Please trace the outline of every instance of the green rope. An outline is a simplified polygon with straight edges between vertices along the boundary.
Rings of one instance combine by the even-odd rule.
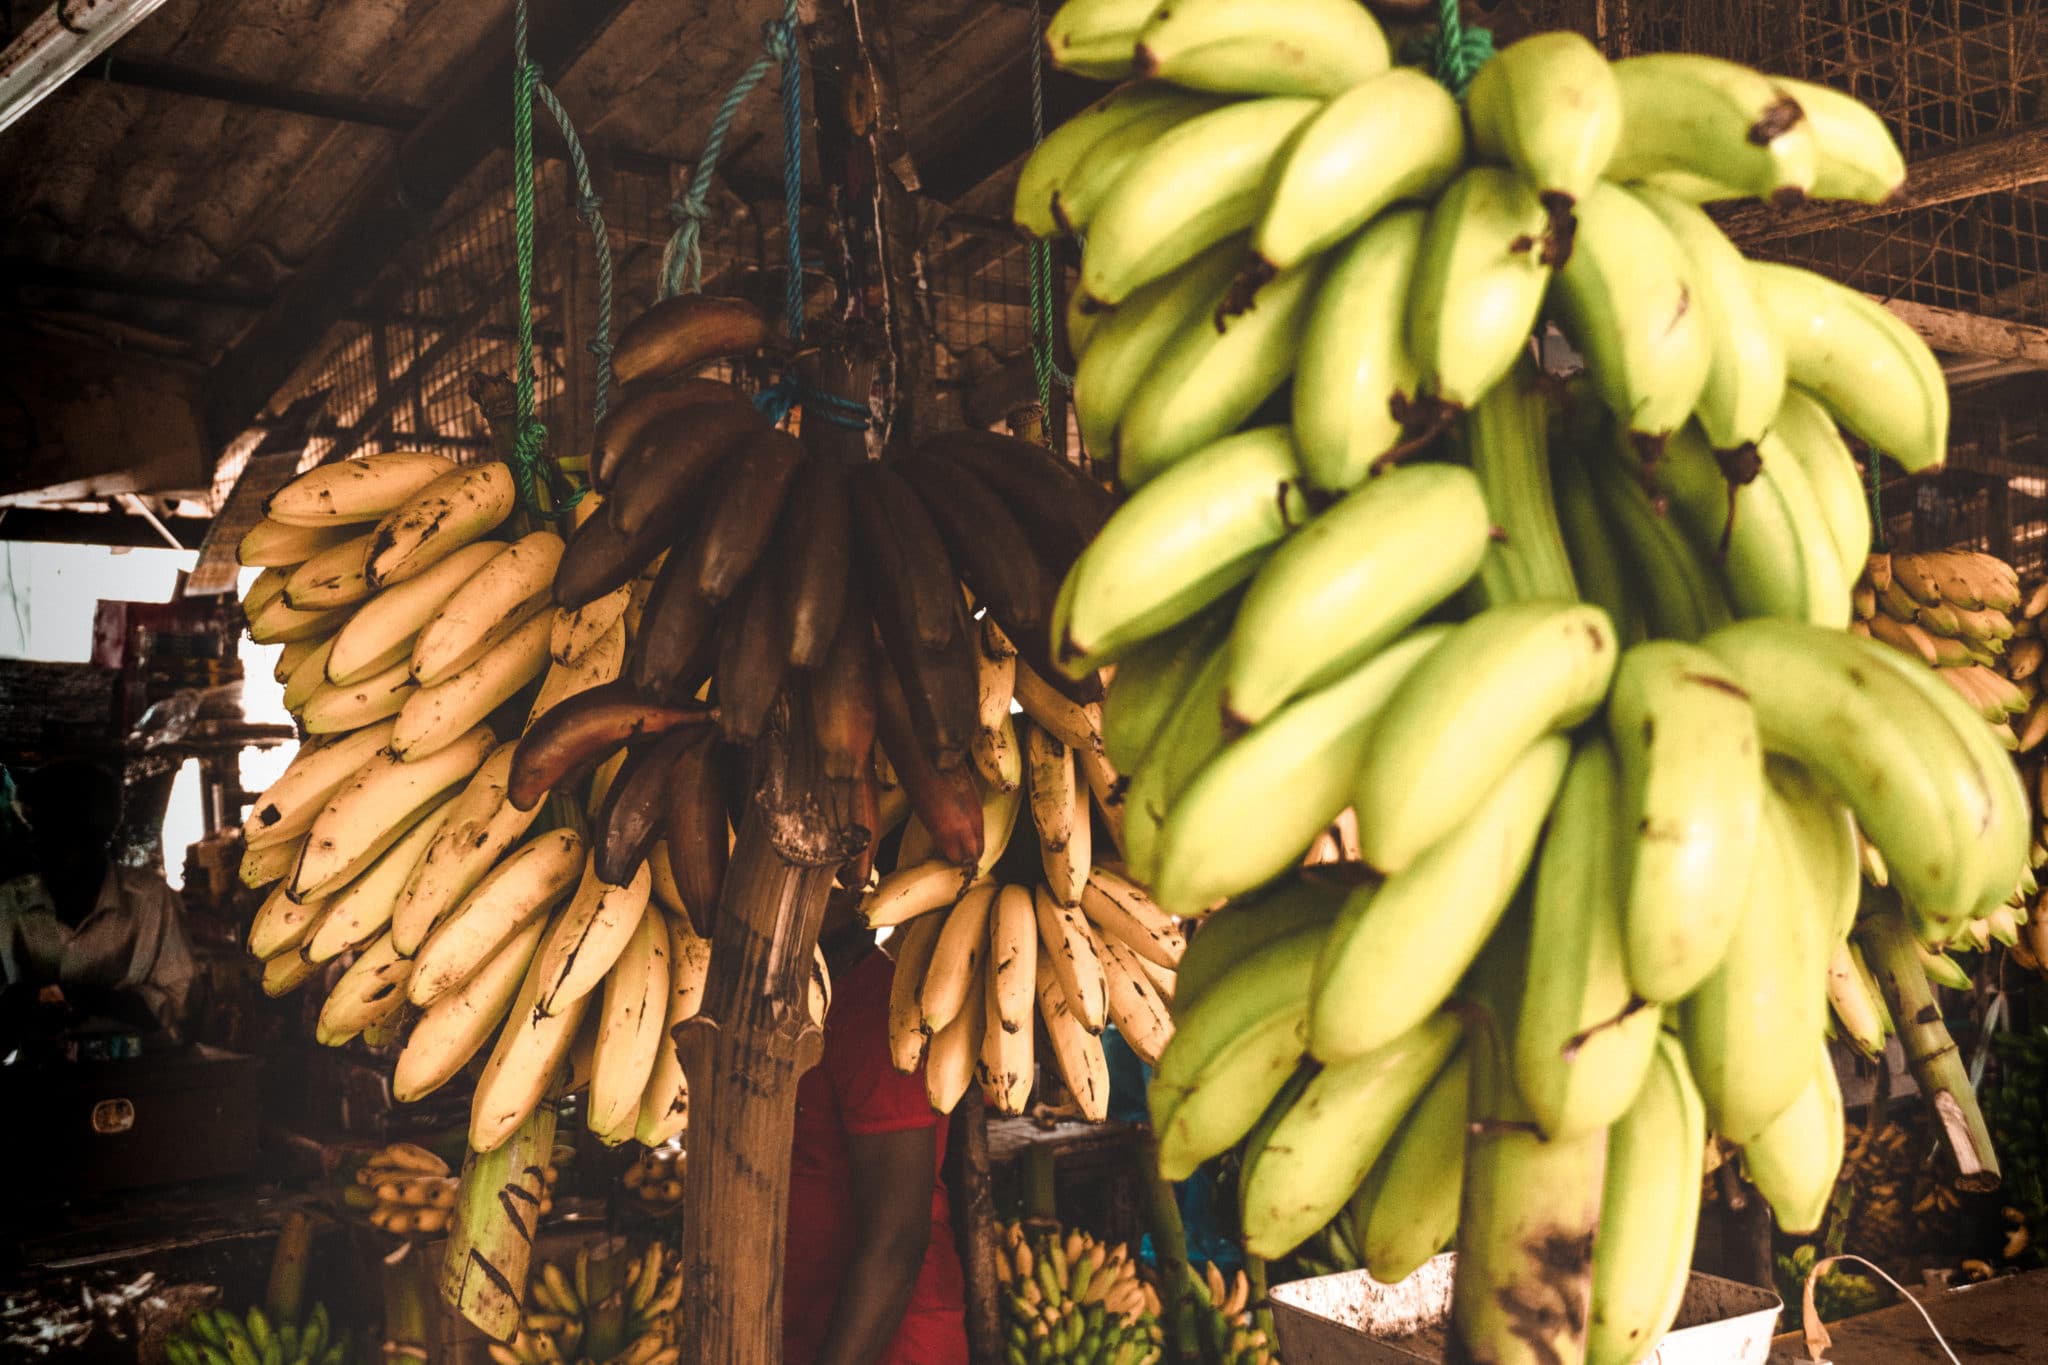
[[[1880,457],[1873,448],[1866,457],[1866,475],[1872,532],[1872,548],[1879,553],[1887,552],[1888,547],[1881,502],[1880,483]]]
[[[1051,242],[1034,238],[1027,248],[1030,324],[1030,344],[1039,403],[1043,414],[1042,434],[1047,446],[1056,446],[1051,427],[1052,393],[1055,383],[1071,391],[1074,379],[1059,368],[1054,354],[1053,261]],[[1029,32],[1032,145],[1036,148],[1044,139],[1043,20],[1039,0],[1032,0],[1032,21]]]
[[[510,461],[521,503],[529,514],[539,516],[547,514],[537,489],[537,473],[546,448],[546,431],[535,415],[534,334],[532,315],[535,221],[534,190],[535,171],[532,140],[532,109],[540,72],[527,56],[526,4],[521,0],[515,7],[514,119],[513,124],[513,178],[518,295],[515,430]]]
[[[1428,46],[1428,57],[1436,78],[1461,99],[1472,78],[1495,51],[1491,32],[1483,28],[1466,28],[1462,19],[1459,0],[1438,0],[1439,24]]]

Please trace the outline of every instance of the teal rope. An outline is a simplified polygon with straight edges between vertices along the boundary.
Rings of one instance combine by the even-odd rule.
[[[1459,0],[1438,0],[1439,24],[1429,44],[1428,56],[1437,79],[1461,99],[1471,79],[1495,51],[1491,32],[1483,28],[1466,28],[1463,23]]]
[[[548,85],[536,79],[535,94],[553,116],[561,132],[573,170],[578,193],[577,211],[592,233],[596,261],[598,293],[596,335],[587,345],[596,362],[596,390],[593,403],[595,421],[602,422],[607,414],[613,349],[610,339],[613,302],[613,262],[600,197],[595,191],[588,161],[568,113]]]
[[[1888,547],[1882,508],[1880,486],[1881,473],[1879,454],[1873,447],[1866,457],[1866,475],[1872,531],[1872,548],[1879,553],[1887,551]]]

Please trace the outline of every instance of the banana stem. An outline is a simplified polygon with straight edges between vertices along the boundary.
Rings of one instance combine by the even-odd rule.
[[[1187,1290],[1192,1272],[1188,1263],[1185,1232],[1172,1184],[1158,1174],[1157,1136],[1147,1133],[1140,1155],[1146,1219],[1159,1271],[1163,1323],[1169,1358],[1177,1360],[1196,1359],[1199,1341],[1193,1314],[1193,1300]]]
[[[1269,1341],[1277,1340],[1272,1311],[1268,1299],[1269,1288],[1266,1258],[1247,1253],[1245,1269],[1249,1285],[1249,1301],[1252,1307],[1256,1329],[1265,1333]]]
[[[552,1152],[557,1119],[555,1104],[544,1100],[494,1151],[467,1155],[440,1279],[440,1293],[462,1316],[495,1341],[510,1341],[519,1327],[544,1185],[544,1173]]]
[[[610,1360],[628,1344],[627,1294],[631,1286],[627,1273],[631,1259],[625,1255],[625,1239],[613,1238],[602,1247],[592,1251],[588,1264],[589,1299],[586,1304],[588,1331],[579,1353],[593,1360]]]
[[[314,1226],[312,1217],[305,1210],[293,1210],[287,1217],[276,1243],[270,1268],[265,1298],[266,1309],[275,1323],[299,1323],[302,1319],[304,1292],[308,1273]]]
[[[1025,1148],[1022,1159],[1023,1211],[1026,1219],[1057,1223],[1056,1182],[1056,1158],[1051,1146],[1033,1143]]]
[[[1960,1052],[1945,1026],[1917,954],[1913,932],[1895,895],[1866,890],[1867,903],[1875,907],[1862,918],[1856,931],[1885,996],[1914,1079],[1936,1115],[1959,1172],[1958,1186],[1965,1191],[1986,1192],[1999,1188],[2001,1172],[1988,1129]]]

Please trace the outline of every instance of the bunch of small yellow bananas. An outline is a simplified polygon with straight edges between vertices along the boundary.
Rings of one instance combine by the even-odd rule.
[[[630,1196],[655,1211],[672,1211],[682,1200],[684,1170],[687,1158],[682,1148],[670,1144],[643,1151],[623,1175],[621,1183]]]
[[[1998,729],[2000,742],[2013,749],[2032,749],[2048,736],[2048,709],[2040,714],[2038,733],[2024,733],[2034,718],[2038,686],[2033,676],[2040,662],[2041,641],[2034,639],[2029,617],[2015,623],[2010,614],[2022,605],[2017,572],[2006,562],[1983,552],[1953,549],[1921,554],[1872,554],[1853,591],[1854,632],[1887,643],[1928,665]],[[2010,643],[2024,659],[2012,678],[2002,662]],[[2009,727],[2012,717],[2028,717],[2017,734]]]
[[[1029,1233],[1019,1221],[1004,1225],[996,1259],[997,1276],[1004,1291],[1006,1358],[1010,1365],[1150,1365],[1163,1354],[1159,1296],[1151,1284],[1141,1278],[1125,1244],[1106,1246],[1084,1231]]]
[[[930,1103],[949,1113],[978,1073],[988,1103],[1004,1114],[1023,1114],[1034,1084],[1035,1015],[1042,1020],[1061,1074],[1081,1116],[1098,1122],[1108,1114],[1108,1067],[1098,1035],[1111,1020],[1139,1058],[1154,1063],[1173,1034],[1168,1007],[1184,942],[1173,920],[1113,862],[1122,830],[1120,784],[1103,751],[1099,706],[1077,704],[1038,681],[992,621],[983,621],[979,656],[980,724],[971,748],[983,836],[980,858],[966,866],[942,852],[898,785],[883,788],[882,826],[904,822],[893,864],[861,903],[869,927],[893,929],[894,972],[890,1017],[892,1059],[906,1072],[923,1064]]]
[[[560,745],[521,748],[536,723],[577,697],[581,727],[644,723],[650,709],[688,729],[695,713],[622,699],[623,721],[584,699],[619,678],[651,580],[645,577],[572,612],[555,607],[552,590],[564,543],[553,530],[496,539],[513,509],[513,476],[502,462],[459,467],[436,455],[398,452],[316,467],[279,489],[240,548],[243,562],[264,567],[243,601],[254,638],[281,644],[285,703],[312,737],[250,811],[243,881],[272,888],[247,934],[271,994],[290,992],[331,961],[354,957],[330,988],[316,1034],[325,1044],[401,1042],[392,1085],[400,1101],[415,1101],[446,1083],[492,1043],[472,1108],[471,1145],[489,1151],[515,1129],[565,1073],[589,1089],[586,1119],[605,1141],[664,1142],[687,1121],[687,1086],[667,1031],[698,1008],[711,947],[691,925],[683,883],[700,902],[716,896],[710,858],[673,866],[664,841],[623,869],[602,867],[624,749],[592,770],[562,766]],[[729,836],[722,798],[691,809],[716,815],[718,854]],[[580,525],[602,500],[586,496],[571,516]]]
[[[1209,1343],[1213,1343],[1214,1358],[1224,1365],[1279,1365],[1280,1358],[1266,1331],[1255,1323],[1250,1298],[1250,1280],[1241,1268],[1227,1281],[1213,1261],[1206,1263],[1198,1275],[1190,1265],[1189,1276],[1197,1313],[1208,1319],[1197,1326],[1198,1338],[1204,1342],[1204,1358],[1209,1358]]]
[[[682,1280],[678,1263],[664,1264],[663,1244],[652,1241],[640,1255],[630,1260],[609,1291],[595,1291],[591,1248],[580,1249],[569,1271],[556,1262],[544,1262],[529,1279],[520,1329],[509,1343],[491,1342],[487,1350],[496,1365],[674,1365],[681,1355],[675,1311],[682,1294]]]

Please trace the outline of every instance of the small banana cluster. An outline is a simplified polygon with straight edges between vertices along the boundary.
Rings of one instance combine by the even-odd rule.
[[[1208,1262],[1199,1275],[1189,1268],[1190,1290],[1196,1313],[1206,1320],[1196,1324],[1197,1338],[1205,1343],[1204,1359],[1214,1359],[1221,1365],[1279,1365],[1280,1358],[1264,1330],[1255,1324],[1250,1303],[1250,1279],[1241,1268],[1228,1282],[1213,1262]],[[1214,1343],[1213,1356],[1205,1347],[1210,1341]]]
[[[401,1236],[430,1236],[445,1229],[457,1201],[459,1181],[438,1155],[414,1143],[398,1142],[376,1151],[357,1168],[350,1203],[357,1206],[368,1200],[367,1221],[382,1230]]]
[[[664,1264],[664,1245],[652,1241],[640,1255],[628,1261],[612,1289],[594,1288],[594,1263],[588,1246],[579,1251],[570,1271],[555,1262],[544,1262],[529,1280],[520,1328],[509,1343],[490,1342],[487,1350],[496,1365],[674,1365],[681,1357],[676,1310],[683,1290],[679,1263]]]
[[[1876,1280],[1838,1264],[1825,1270],[1814,1284],[1815,1309],[1823,1323],[1872,1312],[1885,1304],[1884,1293]],[[1781,1297],[1787,1305],[1801,1303],[1807,1279],[1819,1257],[1819,1251],[1812,1243],[1801,1245],[1789,1254],[1779,1254],[1774,1259],[1774,1274]]]
[[[655,1212],[671,1212],[679,1205],[683,1195],[683,1177],[687,1156],[679,1146],[665,1145],[644,1150],[622,1176],[621,1183],[627,1194]]]
[[[1037,679],[993,621],[983,621],[979,652],[980,727],[970,749],[983,838],[980,856],[968,866],[937,850],[933,834],[898,785],[883,785],[882,829],[904,822],[893,864],[861,903],[866,923],[895,931],[890,1021],[892,1060],[906,1073],[923,1065],[930,1103],[949,1113],[977,1074],[989,1103],[1003,1114],[1025,1113],[1034,1081],[1037,1014],[1067,1088],[1082,1116],[1096,1122],[1107,1116],[1110,1074],[1098,1035],[1111,1020],[1139,1058],[1154,1063],[1173,1033],[1168,1007],[1183,941],[1177,926],[1113,861],[1121,828],[1119,782],[1103,756],[1098,707],[1077,704]]]
[[[1850,1188],[1844,1248],[1885,1264],[1923,1254],[1927,1248],[1953,1245],[1954,1224],[1963,1202],[1952,1181],[1925,1159],[1928,1151],[1926,1135],[1889,1120],[1874,1132],[1856,1142],[1840,1180]]]
[[[351,1360],[349,1331],[332,1332],[325,1304],[315,1304],[304,1323],[273,1323],[261,1307],[251,1306],[240,1317],[225,1308],[197,1310],[180,1329],[170,1334],[163,1343],[164,1358],[172,1365],[342,1365]]]
[[[1015,1220],[1004,1226],[995,1267],[1003,1294],[1008,1365],[1155,1365],[1164,1351],[1157,1290],[1140,1277],[1126,1245],[1105,1246],[1083,1230],[1030,1234]]]
[[[1854,632],[1885,642],[1932,668],[1994,727],[2001,745],[2019,751],[2028,736],[2012,731],[2012,718],[2023,717],[2022,730],[2033,717],[2041,644],[2026,621],[2016,623],[2010,616],[2022,603],[2016,570],[1996,557],[1976,551],[1948,550],[1924,554],[1872,554],[1853,590]],[[2026,657],[2017,679],[2007,676],[2003,660],[2010,643]],[[2035,748],[2048,733],[2048,709],[2038,722],[2041,731],[2025,749]]]

